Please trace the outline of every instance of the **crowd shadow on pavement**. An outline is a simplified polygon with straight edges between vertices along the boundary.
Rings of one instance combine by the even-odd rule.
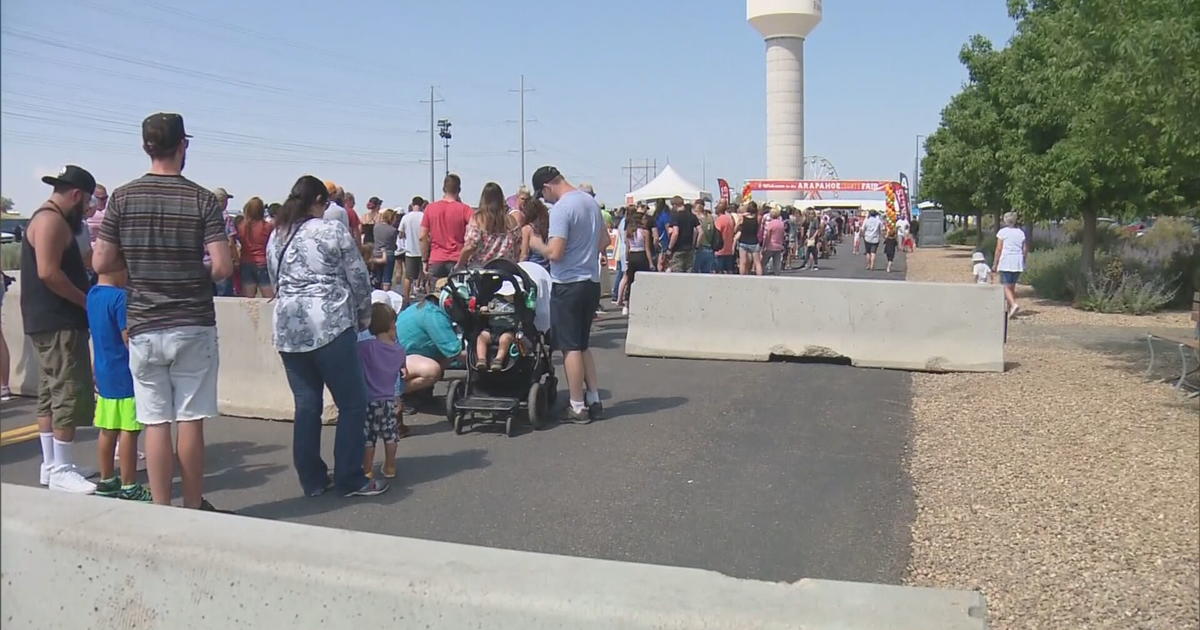
[[[605,409],[605,419],[616,419],[653,413],[681,406],[688,402],[689,398],[678,396],[667,396],[665,397],[646,397],[622,400]]]
[[[242,516],[282,520],[299,519],[350,507],[355,503],[386,506],[394,504],[411,494],[413,487],[467,471],[484,468],[491,465],[485,449],[467,449],[450,454],[407,457],[402,456],[397,459],[397,478],[390,480],[391,488],[384,494],[374,497],[345,498],[336,489],[318,497],[307,497],[300,495],[299,485],[295,485],[295,495],[284,499],[238,508],[237,513]]]
[[[257,444],[246,441],[229,441],[206,444],[205,452],[206,470],[204,485],[205,491],[230,490],[259,487],[266,484],[270,478],[288,469],[287,465],[273,464],[248,464],[246,460],[260,460],[262,455],[284,449],[284,445],[272,444]],[[212,463],[220,463],[220,468],[213,468]]]

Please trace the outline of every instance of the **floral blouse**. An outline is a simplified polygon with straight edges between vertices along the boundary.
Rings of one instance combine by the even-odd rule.
[[[365,262],[347,227],[338,221],[313,218],[287,230],[274,230],[267,245],[267,260],[269,275],[277,290],[274,307],[273,343],[279,352],[307,352],[323,347],[348,329],[360,330],[369,323],[371,286]]]
[[[489,234],[484,232],[477,226],[475,221],[471,221],[468,225],[464,241],[464,248],[474,247],[474,251],[467,263],[468,268],[478,268],[491,261],[498,258],[503,258],[514,262],[518,262],[521,240],[521,229],[520,225],[501,233]]]

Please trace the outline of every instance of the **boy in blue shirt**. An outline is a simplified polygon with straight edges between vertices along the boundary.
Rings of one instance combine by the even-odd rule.
[[[101,479],[94,493],[101,496],[115,496],[123,499],[148,502],[152,499],[150,491],[136,481],[137,441],[142,426],[136,419],[132,376],[130,371],[126,319],[126,272],[100,274],[96,285],[87,294],[87,316],[92,337],[95,379],[98,393],[94,424],[100,431],[98,442],[98,454]],[[114,472],[114,452],[119,446],[120,456],[120,476]]]

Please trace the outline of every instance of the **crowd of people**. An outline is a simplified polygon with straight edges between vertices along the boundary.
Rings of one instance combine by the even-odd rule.
[[[214,298],[237,295],[273,299],[273,341],[294,399],[293,460],[304,495],[316,496],[335,489],[347,496],[372,496],[386,491],[395,471],[396,442],[409,432],[403,418],[453,366],[466,360],[464,341],[436,292],[451,274],[502,259],[519,264],[541,286],[552,347],[562,354],[569,398],[564,420],[586,424],[603,416],[596,365],[590,349],[591,326],[601,307],[601,270],[611,246],[616,268],[612,298],[627,310],[638,272],[773,275],[791,267],[816,270],[847,234],[863,244],[870,268],[882,239],[889,270],[898,243],[907,242],[907,222],[886,227],[874,211],[864,219],[842,211],[806,212],[751,200],[738,206],[679,198],[604,211],[589,185],[574,186],[554,166],[544,166],[509,200],[498,183],[485,183],[475,208],[462,200],[462,179],[448,173],[440,200],[413,199],[404,209],[385,208],[380,197],[371,197],[360,217],[354,195],[330,180],[302,175],[281,204],[251,196],[237,214],[228,211],[231,194],[223,188],[208,190],[183,176],[189,139],[180,114],[157,113],[142,121],[142,147],[151,162],[147,173],[109,192],[85,169],[72,165],[42,180],[53,188],[49,199],[31,215],[21,248],[21,308],[23,324],[40,361],[37,420],[42,449],[41,482],[53,489],[169,504],[178,461],[184,507],[215,510],[203,496],[204,420],[217,415],[218,342]],[[322,397],[328,387],[338,411],[332,472],[320,456]],[[98,426],[98,471],[78,463],[72,449],[76,427]],[[375,448],[384,441],[382,475],[375,475]],[[150,488],[138,484],[137,472],[144,464]],[[493,369],[503,366],[505,352],[496,352]],[[475,352],[487,369],[487,347]],[[500,349],[513,342],[499,333]]]
[[[448,174],[438,202],[415,198],[403,214],[387,208],[374,196],[360,218],[353,194],[310,175],[299,177],[284,202],[272,205],[252,196],[239,214],[227,212],[232,195],[222,188],[207,190],[183,176],[189,139],[180,114],[156,113],[142,121],[142,147],[150,160],[149,172],[109,192],[84,168],[72,165],[42,180],[53,188],[49,199],[31,215],[21,246],[20,302],[23,325],[39,360],[37,422],[42,449],[40,482],[54,490],[171,504],[176,461],[180,468],[183,507],[216,510],[203,496],[204,420],[217,415],[218,342],[214,298],[233,295],[273,298],[273,344],[279,353],[294,400],[293,459],[303,493],[313,497],[335,489],[347,496],[372,496],[386,491],[395,471],[396,441],[405,435],[404,406],[431,389],[449,366],[464,359],[463,340],[433,290],[452,273],[499,259],[522,261],[542,274],[553,346],[562,353],[569,392],[568,421],[587,423],[603,416],[597,372],[589,347],[591,325],[599,306],[602,253],[609,244],[606,219],[592,193],[576,188],[552,165],[538,169],[511,209],[498,183],[484,184],[477,210],[462,201],[460,177]],[[332,472],[319,454],[323,389],[331,390],[338,412]],[[77,427],[98,426],[98,471],[79,463],[72,450]],[[384,441],[383,475],[374,475],[375,446]],[[145,465],[149,489],[137,482],[137,471]],[[137,449],[140,435],[145,445],[144,461]]]

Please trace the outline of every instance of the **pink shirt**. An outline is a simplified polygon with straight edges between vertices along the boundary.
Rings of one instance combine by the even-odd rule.
[[[786,232],[784,223],[782,219],[774,218],[768,221],[764,228],[764,242],[763,249],[770,251],[779,251],[784,249],[785,243]]]
[[[431,245],[429,264],[450,261],[457,263],[463,248],[467,227],[473,215],[471,207],[461,202],[446,200],[441,200],[430,204],[426,209],[421,224],[422,228],[429,228]]]

